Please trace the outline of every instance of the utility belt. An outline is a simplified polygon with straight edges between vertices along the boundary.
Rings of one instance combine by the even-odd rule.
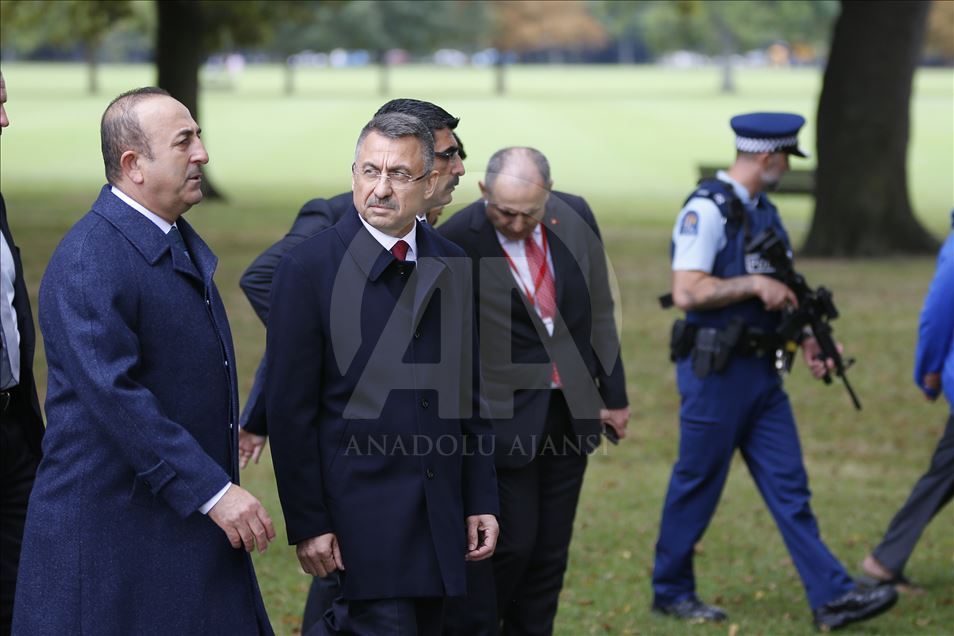
[[[774,333],[769,333],[760,329],[746,326],[741,319],[736,318],[723,328],[704,327],[689,323],[681,318],[673,323],[670,344],[670,359],[675,362],[691,355],[693,373],[702,380],[711,373],[720,373],[725,369],[733,355],[779,358],[779,353],[785,349],[785,339]]]

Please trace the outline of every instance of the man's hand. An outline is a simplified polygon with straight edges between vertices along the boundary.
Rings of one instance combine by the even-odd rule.
[[[260,456],[264,448],[267,441],[267,437],[248,432],[241,428],[239,430],[239,461],[240,469],[244,469],[247,465],[250,459],[256,464],[259,462]]]
[[[827,373],[835,369],[835,362],[832,358],[822,359],[822,353],[821,348],[814,337],[808,336],[802,340],[801,347],[802,347],[805,360],[814,378],[820,379]],[[840,343],[835,343],[839,354],[843,353],[844,349]]]
[[[600,409],[599,416],[601,423],[611,426],[619,439],[625,438],[628,419],[630,418],[630,408],[627,406],[620,409]]]
[[[773,278],[762,275],[753,275],[752,280],[753,288],[756,296],[761,300],[768,311],[777,311],[788,308],[798,308],[798,303],[797,298],[794,292],[785,284]]]
[[[303,570],[310,575],[324,578],[334,571],[345,569],[335,533],[325,533],[305,540],[297,544],[296,551],[299,561]]]
[[[276,535],[271,519],[261,503],[248,491],[233,483],[222,497],[208,512],[208,517],[220,527],[227,535],[232,547],[239,548],[244,547],[247,552],[252,552],[257,545],[259,553],[264,553],[268,544]]]
[[[471,515],[466,518],[468,551],[465,557],[465,561],[479,561],[491,557],[494,552],[499,534],[499,527],[495,515]]]
[[[922,387],[925,397],[929,401],[935,401],[940,393],[941,385],[941,374],[938,372],[934,372],[925,374],[922,381]]]

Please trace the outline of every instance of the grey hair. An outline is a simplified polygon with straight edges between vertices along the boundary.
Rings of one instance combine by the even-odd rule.
[[[395,112],[391,112],[374,116],[363,128],[356,143],[355,154],[356,162],[358,153],[365,139],[371,132],[375,132],[389,139],[399,139],[405,137],[414,137],[419,141],[422,148],[422,156],[424,163],[425,173],[429,173],[433,168],[435,158],[434,149],[434,135],[420,119],[406,114]]]
[[[485,185],[487,189],[491,189],[494,181],[498,175],[503,174],[508,163],[514,158],[521,155],[528,157],[536,168],[546,189],[550,188],[552,183],[551,178],[549,162],[543,153],[533,147],[521,147],[506,147],[495,152],[490,158],[487,165],[485,177]]]
[[[101,145],[106,178],[109,183],[115,184],[121,176],[120,160],[123,153],[131,149],[151,160],[153,156],[148,139],[141,126],[135,107],[144,99],[155,96],[169,96],[169,92],[157,87],[143,87],[123,93],[110,102],[101,119]]]

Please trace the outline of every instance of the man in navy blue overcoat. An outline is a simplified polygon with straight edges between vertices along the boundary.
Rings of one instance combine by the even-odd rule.
[[[353,168],[354,208],[332,227],[299,244],[282,258],[273,284],[267,336],[266,399],[273,460],[290,544],[296,544],[299,561],[308,574],[338,578],[342,593],[309,634],[440,634],[443,598],[465,594],[465,561],[491,557],[497,539],[497,498],[489,427],[481,420],[476,403],[476,356],[469,262],[459,248],[420,225],[415,218],[436,186],[438,174],[433,168],[433,135],[420,120],[398,112],[376,116],[361,132]]]
[[[27,517],[14,617],[14,634],[272,634],[248,553],[257,544],[261,551],[275,534],[270,520],[257,499],[237,485],[237,395],[233,345],[224,306],[212,280],[217,258],[181,215],[201,199],[201,166],[209,160],[189,110],[159,89],[145,88],[122,94],[104,112],[101,132],[108,183],[91,209],[66,235],[53,255],[40,288],[39,317],[49,368],[47,403],[48,429]]]

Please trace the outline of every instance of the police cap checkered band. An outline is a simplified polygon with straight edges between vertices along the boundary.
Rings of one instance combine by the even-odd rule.
[[[741,151],[755,153],[780,151],[797,148],[798,143],[797,134],[792,136],[776,138],[758,138],[739,136],[736,137],[736,148]]]

